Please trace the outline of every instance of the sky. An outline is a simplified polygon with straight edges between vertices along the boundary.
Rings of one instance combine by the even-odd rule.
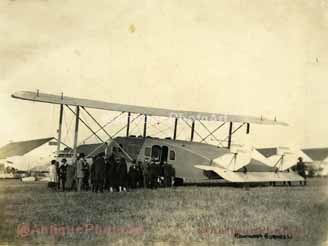
[[[328,147],[327,112],[328,66],[328,1],[310,0],[223,0],[219,1],[169,0],[162,1],[154,0],[105,0],[94,1],[74,0],[5,0],[0,2],[0,110],[1,114],[0,145],[15,141],[52,136],[56,135],[59,107],[54,105],[41,104],[17,100],[9,97],[14,91],[27,90],[58,94],[127,104],[207,112],[242,114],[268,117],[289,123],[289,127],[265,126],[252,126],[249,140],[256,146]],[[64,139],[69,145],[72,141],[73,117],[65,111]],[[91,111],[103,124],[117,114],[103,111]],[[159,127],[168,127],[174,123],[164,120],[165,125],[157,124],[150,133],[155,134]],[[79,142],[88,137],[88,131],[81,128]],[[233,139],[242,141],[245,134],[241,132]],[[109,130],[113,132],[121,127],[121,123],[112,126]],[[136,126],[134,134],[140,135],[142,127]],[[189,134],[186,129],[180,136],[184,140]],[[227,133],[227,128],[218,135],[223,138]],[[197,130],[206,135],[199,125]],[[210,128],[214,129],[217,125],[211,123]],[[163,136],[172,135],[168,130]]]

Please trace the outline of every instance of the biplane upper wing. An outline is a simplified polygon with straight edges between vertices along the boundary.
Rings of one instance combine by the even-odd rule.
[[[37,92],[25,91],[19,91],[12,94],[12,97],[18,99],[54,104],[64,104],[74,106],[84,106],[82,107],[113,111],[126,112],[141,114],[152,116],[179,118],[209,121],[234,122],[247,123],[269,125],[281,125],[286,126],[289,124],[279,121],[260,117],[237,115],[229,114],[225,114],[202,112],[185,111],[179,110],[174,110],[159,108],[138,106],[121,104],[115,103],[111,103],[102,101],[78,98],[41,93]]]

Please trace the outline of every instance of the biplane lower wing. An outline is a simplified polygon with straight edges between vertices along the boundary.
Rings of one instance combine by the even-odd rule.
[[[282,182],[289,181],[291,182],[304,181],[304,178],[293,172],[276,172],[278,173],[272,172],[249,172],[245,173],[241,172],[236,172],[232,171],[219,167],[215,166],[201,165],[195,165],[196,168],[207,171],[212,171],[214,172],[224,179],[230,182],[237,183],[248,183],[271,182]]]
[[[262,117],[249,116],[243,115],[225,114],[201,112],[175,110],[160,108],[138,106],[106,102],[102,101],[79,98],[70,97],[36,92],[26,91],[19,91],[12,94],[13,98],[31,101],[36,102],[48,103],[53,104],[60,104],[74,106],[79,106],[84,107],[111,111],[126,112],[141,114],[152,116],[166,117],[199,120],[210,121],[233,122],[247,123],[267,125],[277,125],[288,126],[288,124],[274,119],[269,119]]]

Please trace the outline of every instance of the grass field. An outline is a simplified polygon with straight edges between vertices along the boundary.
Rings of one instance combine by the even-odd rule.
[[[94,244],[109,245],[225,245],[323,245],[327,243],[328,227],[328,179],[312,179],[307,187],[253,187],[248,189],[242,188],[210,186],[191,186],[168,189],[148,190],[139,190],[126,193],[106,193],[102,194],[66,192],[52,192],[47,189],[45,183],[24,183],[14,180],[0,181],[0,202],[1,206],[0,219],[0,244],[19,245],[33,244],[88,245]],[[271,239],[269,235],[285,235],[289,235],[289,239]],[[254,236],[262,233],[263,239]],[[236,237],[237,232],[241,237]],[[269,236],[265,238],[266,232]]]

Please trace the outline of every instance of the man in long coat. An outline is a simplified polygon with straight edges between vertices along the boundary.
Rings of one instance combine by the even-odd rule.
[[[105,175],[105,164],[104,153],[100,153],[96,159],[94,165],[94,172],[95,188],[94,192],[99,192],[97,191],[103,192]]]
[[[114,155],[111,155],[108,160],[106,174],[106,180],[108,187],[109,191],[112,192],[115,187],[115,173],[116,163]]]
[[[122,158],[121,157],[120,162],[117,168],[117,172],[119,181],[119,191],[126,191],[128,182],[127,168],[127,164],[124,158]]]
[[[86,162],[84,158],[85,157],[84,153],[80,153],[78,159],[77,157],[76,166],[76,175],[77,191],[80,192],[82,188],[84,174],[83,169],[85,161]]]
[[[66,179],[67,168],[68,166],[67,161],[66,159],[62,159],[62,164],[59,168],[60,174],[60,180],[63,192],[64,190],[65,192],[66,181],[67,177]]]

